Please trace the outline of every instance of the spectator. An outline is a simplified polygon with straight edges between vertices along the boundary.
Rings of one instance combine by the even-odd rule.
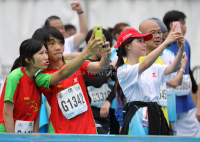
[[[80,31],[80,32],[68,38],[65,38],[64,53],[70,53],[76,51],[82,42],[83,42],[88,31],[88,23],[86,18],[82,9],[82,7],[79,1],[78,1],[70,3],[73,10],[77,11],[79,19]],[[64,37],[65,30],[64,26],[61,20],[58,16],[50,16],[50,17],[46,19],[44,27],[45,26],[52,26],[58,29],[63,35]]]
[[[199,136],[200,134],[200,125],[198,121],[195,116],[196,110],[194,103],[190,94],[191,89],[195,94],[197,90],[197,85],[195,85],[196,83],[194,80],[191,82],[192,77],[190,71],[190,46],[187,40],[186,39],[184,50],[188,58],[188,63],[186,64],[186,68],[183,76],[183,80],[181,86],[176,88],[176,105],[177,121],[172,123],[172,128],[175,136]],[[174,10],[166,13],[163,18],[163,21],[168,29],[168,31],[171,31],[172,27],[172,22],[175,21],[179,21],[180,23],[181,30],[183,35],[184,36],[186,32],[186,24],[185,18],[186,20],[186,15],[182,12]],[[174,42],[169,46],[168,45],[167,49],[172,51],[176,56],[178,51],[178,46],[176,42]],[[193,86],[196,86],[194,90],[193,91]],[[188,86],[186,88],[185,84],[186,85]]]

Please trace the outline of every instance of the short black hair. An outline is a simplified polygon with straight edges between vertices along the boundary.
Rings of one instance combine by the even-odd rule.
[[[46,27],[37,29],[32,36],[33,40],[34,39],[42,40],[47,48],[47,44],[46,46],[47,42],[51,41],[50,40],[50,36],[51,36],[62,41],[64,45],[65,41],[63,35],[61,34],[59,30],[54,27],[48,26]]]
[[[48,17],[45,22],[44,27],[49,26],[50,26],[50,21],[58,19],[61,19],[57,16],[53,15],[53,16]]]
[[[163,20],[163,21],[166,26],[169,32],[170,28],[169,24],[174,21],[185,20],[186,16],[184,13],[176,10],[171,10],[173,11],[169,11],[164,15]]]
[[[66,24],[65,26],[64,24],[65,31],[70,30],[68,29],[72,29],[76,30],[75,26],[71,24]]]
[[[112,41],[113,43],[113,38],[112,34],[105,29],[102,28],[102,31],[106,39],[106,40],[110,42],[110,47],[112,47],[113,46]],[[87,34],[85,40],[87,44],[89,40],[92,35],[93,29],[91,29]]]
[[[40,40],[34,39],[31,38],[31,39],[24,40],[21,44],[19,50],[20,55],[15,61],[12,67],[10,72],[11,72],[15,69],[21,66],[25,67],[30,68],[31,65],[28,63],[27,63],[25,59],[27,58],[30,62],[32,59],[33,63],[34,61],[33,55],[42,49],[42,47],[44,44],[44,42]]]

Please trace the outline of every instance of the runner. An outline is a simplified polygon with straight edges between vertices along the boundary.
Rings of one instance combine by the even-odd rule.
[[[109,64],[110,47],[109,42],[105,42],[104,45],[107,47],[103,48],[99,46],[103,44],[100,39],[94,39],[94,31],[91,38],[88,43],[87,48],[92,45],[97,48],[101,49],[103,55],[103,56],[99,62],[93,62],[87,61],[83,62],[81,66],[69,77],[55,84],[51,85],[49,79],[53,73],[60,70],[65,64],[68,64],[73,61],[62,61],[62,58],[64,47],[62,42],[64,38],[60,32],[56,28],[50,27],[46,27],[42,29],[38,29],[33,35],[33,38],[44,40],[43,41],[47,44],[50,63],[48,69],[42,71],[37,75],[36,79],[36,83],[44,94],[46,96],[47,100],[51,107],[50,123],[49,130],[50,133],[64,133],[87,134],[96,134],[96,130],[93,116],[88,98],[84,81],[84,76],[94,77],[95,75],[90,73],[101,71],[104,66]],[[83,58],[84,60],[90,56],[82,55],[76,58]],[[85,53],[85,49],[83,52]]]
[[[113,104],[115,106],[113,101],[115,98],[115,92],[116,92],[113,86],[108,84],[109,81],[115,81],[116,79],[116,71],[111,62],[110,64],[105,70],[101,72],[94,78],[85,77],[85,82],[91,105],[92,110],[96,124],[96,126],[98,134],[119,134],[119,125],[115,117],[115,108],[113,108]],[[101,57],[102,57],[101,52],[97,51],[95,54],[88,59],[92,62],[100,61]],[[113,37],[107,30],[103,29],[102,28],[105,39],[111,43],[110,45],[112,48],[112,43]],[[87,44],[92,34],[93,30],[90,30],[87,35],[85,40]]]
[[[144,42],[145,41],[151,40],[153,36],[149,33],[143,34],[132,28],[126,30],[121,33],[118,39],[118,45],[114,47],[118,47],[118,57],[117,68],[118,66],[117,75],[119,83],[117,87],[118,94],[120,98],[124,94],[128,100],[129,103],[126,105],[124,110],[125,112],[124,126],[122,128],[122,134],[128,134],[128,129],[131,130],[129,134],[134,135],[161,135],[169,135],[169,128],[167,124],[166,120],[162,111],[160,105],[157,104],[158,102],[160,91],[160,82],[166,82],[170,80],[170,74],[178,69],[178,64],[180,64],[182,58],[183,52],[184,39],[181,35],[181,33],[175,32],[171,32],[168,37],[158,48],[153,51],[140,63],[139,62],[140,56],[144,56],[146,53],[146,46]],[[179,52],[176,58],[172,64],[168,66],[168,65],[153,64],[168,44],[176,40],[180,40],[178,42],[180,47]],[[124,63],[123,57],[127,57],[126,65]]]
[[[33,133],[31,132],[38,133],[38,115],[40,104],[40,92],[38,88],[35,83],[35,79],[34,74],[40,69],[46,69],[49,63],[48,58],[48,54],[46,49],[42,41],[37,40],[33,39],[29,39],[22,42],[20,48],[20,56],[16,60],[11,70],[11,72],[6,79],[2,93],[0,101],[0,132],[14,133]],[[18,67],[19,65],[20,63],[20,67]]]

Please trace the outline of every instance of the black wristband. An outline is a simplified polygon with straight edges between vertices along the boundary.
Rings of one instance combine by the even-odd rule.
[[[85,12],[83,11],[81,11],[76,13],[81,14]]]

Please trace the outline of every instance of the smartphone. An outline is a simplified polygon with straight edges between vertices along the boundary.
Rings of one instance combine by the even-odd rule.
[[[103,43],[104,43],[103,33],[102,30],[102,26],[94,26],[95,34],[95,38],[101,38]]]
[[[176,24],[174,31],[176,31],[182,33],[180,26],[180,22],[179,21],[176,21],[172,22],[173,26]]]

